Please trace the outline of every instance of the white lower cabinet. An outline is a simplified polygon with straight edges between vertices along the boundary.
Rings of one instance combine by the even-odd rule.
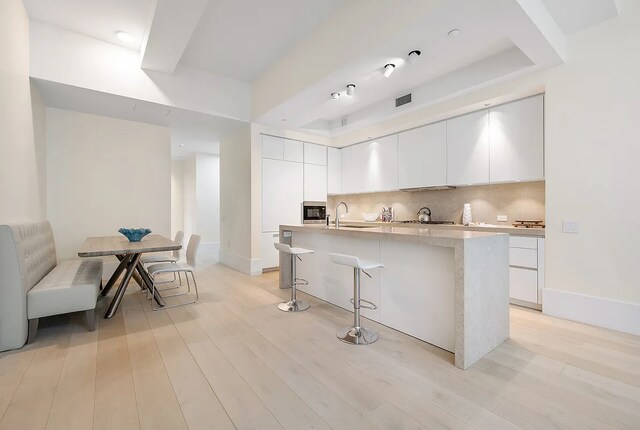
[[[520,268],[516,267],[510,267],[510,298],[533,303],[538,303],[538,287],[537,270],[533,269]]]
[[[425,340],[446,350],[453,351],[455,346],[455,319],[451,316],[455,314],[454,267],[455,257],[453,248],[440,247],[389,241],[380,241],[380,262],[386,266],[380,270],[380,317],[379,321],[383,324],[420,339]]]
[[[420,244],[309,233],[293,232],[292,246],[314,249],[314,254],[302,255],[302,261],[297,261],[297,276],[307,280],[310,284],[298,286],[299,290],[352,312],[353,284],[353,268],[332,263],[328,254],[335,253],[355,255],[364,260],[378,261],[386,266],[382,268],[368,271],[372,277],[361,274],[361,298],[375,303],[379,307],[375,310],[361,308],[362,316],[396,329],[447,350],[454,351],[455,343],[455,333],[454,249]],[[369,322],[363,320],[363,325],[370,326]]]
[[[279,242],[279,232],[263,232],[261,235],[261,248],[262,268],[274,268],[279,266],[279,252],[275,249],[274,244]]]
[[[510,298],[513,303],[530,307],[540,309],[542,302],[542,296],[541,291],[544,286],[544,238],[514,236],[510,236]]]

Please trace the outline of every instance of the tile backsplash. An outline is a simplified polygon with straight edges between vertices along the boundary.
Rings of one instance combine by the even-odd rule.
[[[545,181],[516,183],[469,186],[448,190],[429,190],[409,192],[403,191],[376,193],[328,196],[327,211],[335,220],[335,208],[338,202],[345,201],[349,207],[349,213],[342,219],[363,221],[361,213],[366,212],[380,213],[383,206],[393,206],[395,220],[415,220],[419,209],[425,206],[431,208],[433,220],[445,220],[461,223],[463,204],[470,203],[474,222],[511,225],[516,219],[545,219]],[[497,222],[497,215],[507,215],[507,222]]]

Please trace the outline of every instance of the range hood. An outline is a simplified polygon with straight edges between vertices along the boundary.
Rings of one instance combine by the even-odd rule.
[[[412,192],[422,191],[433,190],[450,190],[458,188],[455,186],[446,185],[442,185],[440,186],[416,187],[414,188],[402,188],[401,191]]]

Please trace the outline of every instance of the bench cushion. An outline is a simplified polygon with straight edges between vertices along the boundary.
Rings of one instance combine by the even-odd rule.
[[[40,318],[54,315],[86,310],[95,308],[102,277],[102,260],[96,259],[89,259],[85,260],[62,261],[27,293],[27,309],[28,319]]]
[[[22,347],[27,339],[27,292],[57,265],[52,229],[47,221],[17,224],[6,224],[0,225],[0,351]]]

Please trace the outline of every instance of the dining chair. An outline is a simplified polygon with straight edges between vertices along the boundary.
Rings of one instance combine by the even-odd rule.
[[[157,290],[163,299],[171,297],[184,295],[191,293],[191,285],[189,279],[189,273],[193,282],[195,293],[195,299],[192,301],[179,303],[156,308],[153,300],[151,300],[152,308],[154,310],[169,308],[197,302],[199,296],[194,272],[196,265],[196,259],[199,246],[201,240],[201,236],[192,233],[187,246],[186,255],[186,263],[174,262],[169,262],[153,264],[146,268],[152,281],[152,289],[150,297],[154,297],[153,296]],[[187,285],[187,291],[165,295],[162,294],[162,290],[156,288],[156,283],[155,279],[158,275],[168,273],[184,273]]]
[[[180,250],[175,250],[168,253],[151,253],[141,256],[140,262],[144,265],[159,263],[177,263],[180,259]],[[177,278],[179,282],[177,286],[170,287],[165,289],[174,289],[182,286],[182,281],[179,271],[176,276],[175,271],[173,274],[173,279],[156,283],[159,284],[174,283]],[[175,237],[174,242],[182,246],[184,238],[184,231],[177,231]]]

